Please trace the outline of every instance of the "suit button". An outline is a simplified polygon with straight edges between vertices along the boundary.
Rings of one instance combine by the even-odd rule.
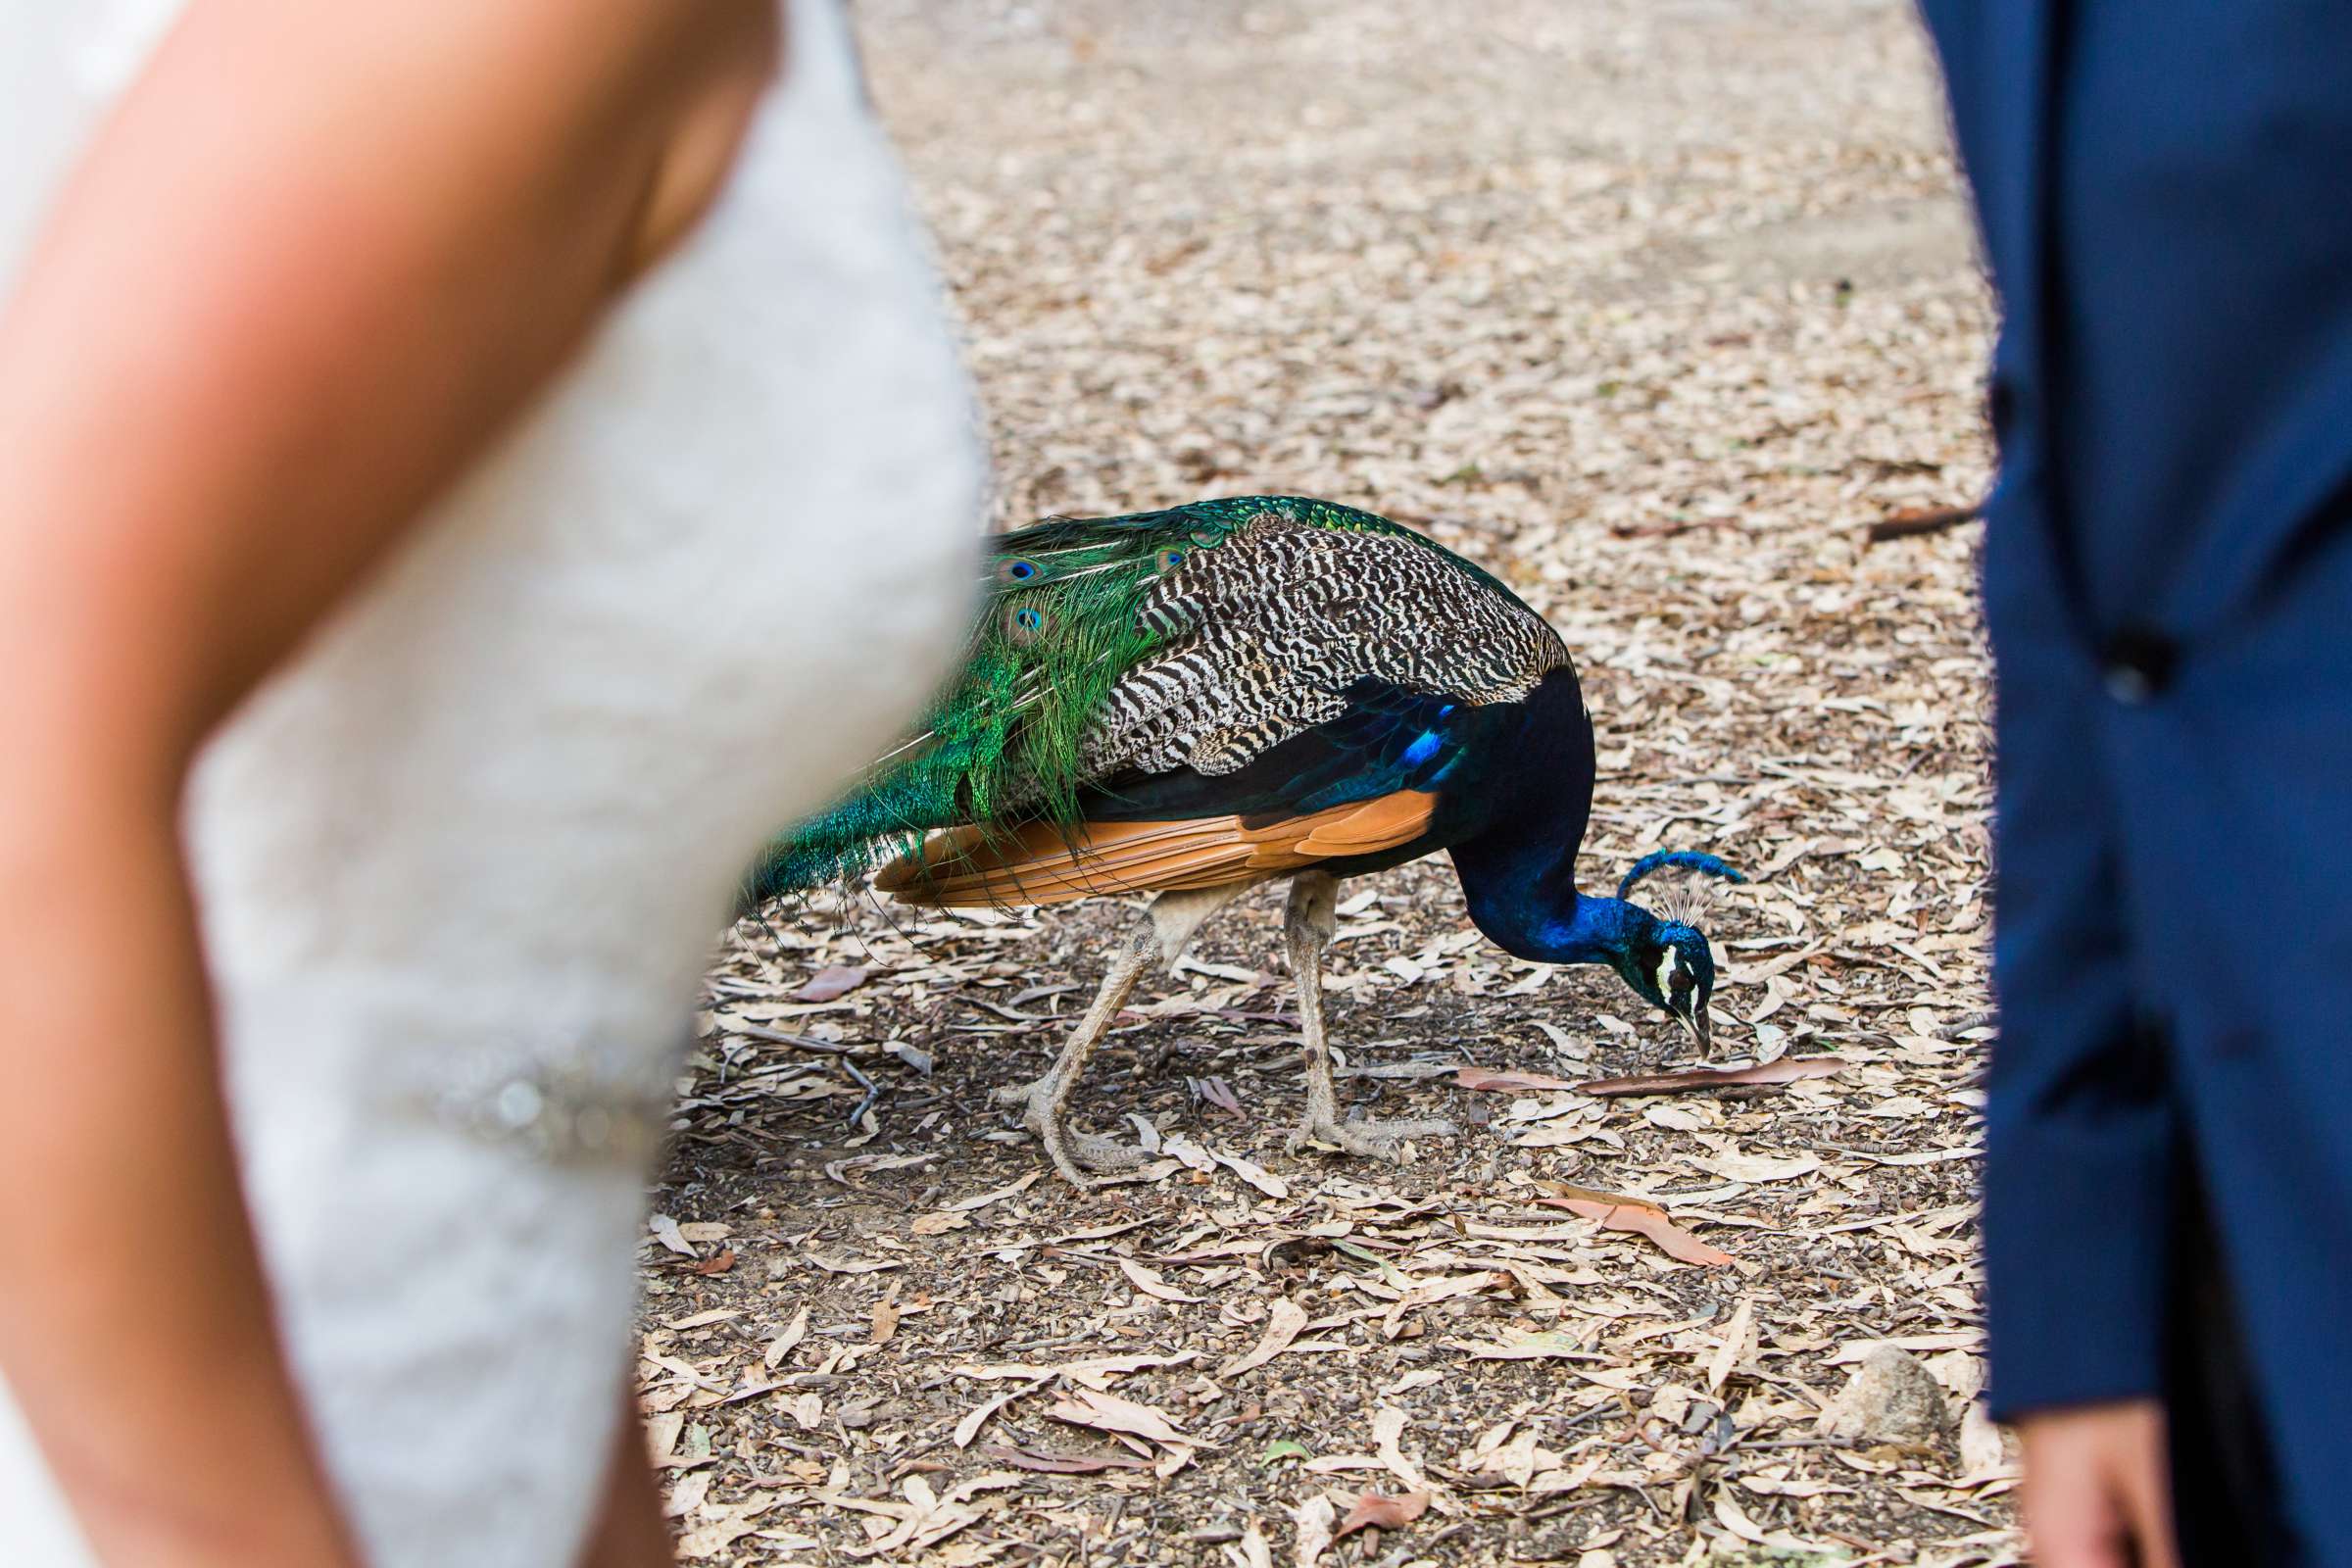
[[[2178,645],[2162,634],[2144,627],[2127,627],[2114,635],[2102,656],[2102,671],[2106,690],[2115,701],[2126,706],[2142,706],[2162,694],[2172,683],[2179,661]]]

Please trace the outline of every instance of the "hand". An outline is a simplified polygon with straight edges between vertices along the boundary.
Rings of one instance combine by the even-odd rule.
[[[2146,1398],[2048,1411],[2030,1416],[2017,1425],[2024,1465],[2023,1508],[2035,1561],[2043,1568],[2180,1568],[2173,1524],[2164,1408],[2156,1399]]]

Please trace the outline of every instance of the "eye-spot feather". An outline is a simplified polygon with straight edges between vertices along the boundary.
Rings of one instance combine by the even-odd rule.
[[[1011,642],[1019,646],[1028,646],[1043,637],[1053,622],[1045,612],[1033,606],[1019,606],[1011,610],[1006,615],[1006,635]]]

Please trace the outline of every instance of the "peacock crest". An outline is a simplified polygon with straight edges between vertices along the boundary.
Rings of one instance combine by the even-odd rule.
[[[1628,901],[1636,885],[1655,875],[1659,880],[1645,896],[1651,911],[1664,921],[1695,927],[1731,884],[1744,883],[1747,878],[1719,858],[1699,852],[1656,852],[1640,859],[1619,882],[1617,898]]]

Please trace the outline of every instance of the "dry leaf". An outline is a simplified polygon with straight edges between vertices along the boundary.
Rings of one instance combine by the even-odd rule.
[[[1035,1391],[1046,1380],[1038,1378],[1024,1386],[1008,1390],[992,1396],[965,1414],[955,1429],[953,1439],[955,1446],[960,1448],[968,1446],[981,1429],[996,1412],[1013,1400]]]
[[[1727,1266],[1734,1262],[1733,1257],[1674,1225],[1662,1209],[1634,1201],[1604,1201],[1582,1198],[1546,1198],[1536,1201],[1559,1207],[1599,1222],[1604,1228],[1643,1234],[1676,1259],[1703,1266]]]
[[[762,1358],[764,1367],[772,1371],[791,1350],[800,1344],[806,1334],[808,1320],[808,1308],[803,1304],[779,1337],[766,1348]]]
[[[1716,1151],[1712,1155],[1693,1157],[1690,1164],[1730,1181],[1758,1184],[1790,1180],[1812,1174],[1822,1168],[1820,1159],[1809,1152],[1785,1158],[1742,1152],[1729,1137],[1701,1135],[1703,1141]]]
[[[1831,1483],[1804,1479],[1793,1480],[1755,1474],[1743,1474],[1734,1478],[1743,1489],[1767,1496],[1782,1495],[1799,1497],[1855,1494],[1855,1489]]]
[[[661,1245],[671,1251],[689,1258],[699,1258],[697,1250],[684,1237],[676,1220],[668,1215],[657,1213],[651,1216],[648,1223],[650,1232]]]
[[[1179,1161],[1188,1168],[1203,1174],[1212,1171],[1218,1162],[1216,1157],[1197,1143],[1180,1135],[1164,1135],[1162,1143],[1162,1152]]]
[[[682,1331],[707,1326],[744,1316],[742,1308],[714,1308],[666,1321],[663,1326],[672,1330]]]
[[[862,984],[868,977],[868,971],[861,967],[834,965],[821,969],[794,994],[794,1000],[806,1003],[819,1003],[832,1001]]]
[[[1554,1358],[1603,1359],[1588,1349],[1572,1335],[1558,1331],[1508,1330],[1502,1339],[1484,1342],[1458,1341],[1458,1347],[1477,1359],[1521,1360]]]
[[[646,1420],[646,1435],[650,1464],[657,1469],[665,1468],[670,1464],[683,1429],[685,1417],[683,1412],[672,1411],[655,1415]]]
[[[1736,1538],[1757,1544],[1764,1544],[1765,1538],[1760,1528],[1741,1510],[1728,1488],[1718,1486],[1713,1494],[1712,1510],[1718,1522]]]
[[[1121,1257],[1116,1260],[1118,1266],[1130,1281],[1144,1294],[1161,1300],[1179,1303],[1199,1303],[1206,1298],[1185,1294],[1168,1285],[1164,1279],[1154,1271],[1129,1258]]]
[[[1251,1350],[1227,1362],[1217,1370],[1219,1378],[1233,1378],[1263,1365],[1279,1354],[1294,1342],[1309,1320],[1309,1314],[1295,1302],[1286,1298],[1275,1302],[1269,1310],[1267,1323],[1258,1345]]]
[[[1836,1152],[1883,1166],[1918,1166],[1961,1160],[1974,1160],[1982,1157],[1984,1150],[1981,1144],[1971,1144],[1963,1147],[1934,1149],[1893,1153],[1886,1153],[1824,1145]]]
[[[1212,1150],[1210,1153],[1212,1158],[1232,1170],[1245,1181],[1269,1197],[1277,1199],[1287,1198],[1291,1192],[1288,1183],[1263,1167],[1251,1161],[1225,1152]]]
[[[897,1260],[830,1259],[811,1249],[803,1253],[808,1263],[826,1272],[847,1275],[858,1275],[894,1269],[904,1266]]]
[[[1383,1404],[1376,1411],[1371,1425],[1377,1457],[1413,1492],[1426,1494],[1432,1489],[1418,1467],[1401,1450],[1401,1438],[1407,1424],[1407,1413],[1394,1406]]]
[[[1228,1544],[1225,1548],[1227,1559],[1233,1568],[1272,1568],[1272,1556],[1270,1546],[1257,1523],[1253,1519],[1248,1525],[1238,1543]]]
[[[1295,1568],[1311,1568],[1333,1542],[1336,1509],[1328,1497],[1318,1494],[1290,1510],[1298,1531],[1294,1551]]]
[[[1693,1092],[1744,1085],[1772,1085],[1834,1075],[1848,1064],[1837,1056],[1784,1056],[1764,1064],[1735,1069],[1696,1069],[1669,1073],[1590,1080],[1574,1086],[1579,1092],[1598,1098]]]
[[[1457,1461],[1460,1468],[1474,1475],[1492,1477],[1495,1483],[1526,1490],[1540,1473],[1557,1470],[1561,1456],[1541,1446],[1537,1426],[1507,1420],[1491,1427]]]
[[[1044,1380],[1058,1376],[1089,1387],[1105,1388],[1110,1379],[1140,1370],[1185,1365],[1200,1359],[1200,1351],[1187,1350],[1165,1355],[1145,1353],[1106,1357],[1093,1357],[1052,1366],[1028,1363],[967,1364],[954,1368],[955,1375],[985,1381],[1009,1379]]]
[[[1361,1494],[1336,1530],[1334,1540],[1342,1539],[1360,1529],[1394,1530],[1420,1518],[1427,1508],[1430,1500],[1426,1494],[1410,1493],[1394,1496],[1368,1491]]]
[[[1042,1173],[1033,1171],[1010,1184],[1001,1188],[956,1200],[943,1206],[944,1211],[961,1213],[977,1210],[1025,1192],[1039,1180]]]
[[[1981,1329],[1962,1329],[1950,1331],[1851,1340],[1843,1343],[1825,1359],[1829,1365],[1858,1364],[1869,1359],[1874,1352],[1886,1346],[1912,1352],[1925,1352],[1956,1349],[1982,1350],[1984,1337]]]
[[[1710,1394],[1720,1391],[1726,1379],[1746,1355],[1752,1328],[1753,1297],[1743,1296],[1724,1331],[1719,1347],[1709,1357],[1705,1366],[1706,1388]]]
[[[1152,1468],[1151,1461],[1126,1455],[1106,1454],[1084,1455],[1034,1451],[1006,1446],[987,1446],[976,1451],[994,1461],[1012,1465],[1020,1469],[1051,1474],[1094,1474],[1108,1470],[1143,1470]]]
[[[1163,1444],[1200,1446],[1200,1442],[1181,1433],[1164,1413],[1153,1407],[1098,1391],[1079,1388],[1047,1412],[1053,1418],[1104,1431],[1128,1434]]]
[[[972,1220],[968,1213],[951,1210],[941,1210],[917,1215],[909,1225],[910,1234],[920,1237],[932,1237],[971,1226]]]
[[[1395,1339],[1403,1330],[1403,1317],[1410,1312],[1437,1302],[1489,1289],[1506,1288],[1512,1283],[1510,1275],[1495,1270],[1414,1284],[1390,1306],[1382,1321],[1384,1337]]]
[[[1990,1418],[1984,1400],[1970,1402],[1963,1416],[1958,1432],[1958,1446],[1963,1476],[1959,1485],[1971,1486],[2011,1474],[2001,1428]]]
[[[662,1510],[664,1517],[681,1518],[693,1512],[702,1505],[713,1479],[713,1472],[707,1468],[685,1473],[671,1489]]]
[[[1539,1073],[1499,1070],[1465,1065],[1457,1070],[1455,1076],[1456,1086],[1465,1090],[1504,1092],[1577,1090],[1582,1086],[1576,1081]]]
[[[674,1555],[683,1560],[697,1561],[718,1556],[731,1548],[735,1543],[758,1528],[756,1521],[749,1513],[729,1513],[696,1526],[680,1535],[673,1544]]]

